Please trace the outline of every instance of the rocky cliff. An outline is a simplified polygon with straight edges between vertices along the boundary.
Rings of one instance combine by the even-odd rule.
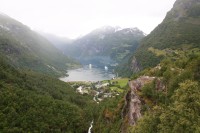
[[[130,65],[130,69],[134,72],[136,73],[140,71],[140,67],[138,62],[137,61],[135,57],[133,57],[133,58]]]
[[[121,131],[123,132],[127,132],[126,131],[127,124],[132,126],[136,124],[137,120],[142,116],[141,113],[141,109],[142,101],[138,95],[137,92],[140,91],[143,86],[148,83],[154,80],[155,78],[156,77],[142,76],[134,80],[130,81],[129,80],[128,86],[129,84],[130,89],[126,95],[125,100],[125,105],[122,112],[122,118],[124,119],[124,123],[123,123]]]

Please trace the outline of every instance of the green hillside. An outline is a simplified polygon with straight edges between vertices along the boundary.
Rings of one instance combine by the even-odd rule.
[[[124,64],[121,70],[123,73],[127,72],[127,74],[132,75],[128,85],[125,89],[128,91],[123,98],[110,99],[104,103],[100,104],[101,108],[98,112],[100,117],[97,117],[97,122],[94,126],[95,132],[110,132],[139,133],[200,133],[200,97],[199,99],[200,92],[200,23],[200,0],[177,0],[174,5],[171,11],[167,13],[166,17],[160,25],[141,41],[139,47],[129,60],[129,64]],[[144,82],[152,78],[153,80],[146,83]],[[141,81],[141,77],[145,77],[143,81]]]
[[[92,120],[93,122],[92,132],[99,133],[116,133],[120,132],[127,133],[200,133],[200,25],[200,0],[177,0],[171,10],[161,24],[152,31],[149,35],[144,38],[144,33],[136,29],[125,29],[121,30],[111,27],[106,27],[96,30],[85,36],[74,41],[70,46],[63,50],[70,55],[79,59],[95,60],[101,63],[104,61],[114,61],[121,64],[117,69],[120,73],[118,74],[131,75],[129,78],[117,79],[94,83],[68,83],[60,81],[55,77],[65,73],[67,68],[77,66],[77,63],[68,58],[53,46],[45,39],[22,24],[12,19],[5,15],[0,15],[0,133],[30,133],[34,132],[49,133],[87,133]],[[87,94],[83,94],[76,93],[75,88],[85,84],[91,84],[91,88],[87,86],[91,93]],[[97,89],[96,84],[103,85]],[[103,86],[104,82],[108,84]],[[112,92],[116,94],[112,96]]]
[[[0,58],[0,98],[1,96],[0,105],[0,132],[7,132],[13,133],[20,132],[72,132],[74,133],[87,132],[89,126],[92,118],[92,108],[97,104],[92,101],[92,97],[88,96],[83,96],[78,94],[67,84],[51,77],[31,71],[19,71],[14,68],[6,63],[4,59]]]
[[[199,42],[200,44],[200,9],[200,2],[197,0],[177,0],[174,5],[174,6],[171,11],[167,13],[166,17],[161,24],[156,27],[150,34],[141,41],[140,46],[134,55],[139,63],[141,68],[142,69],[153,66],[157,65],[163,57],[161,54],[161,56],[157,56],[152,53],[152,52],[148,50],[151,47],[158,49],[162,49],[169,48],[176,49],[181,47],[186,48],[190,47],[191,48],[200,47]]]
[[[0,51],[4,58],[8,60],[9,64],[10,63],[17,68],[30,69],[40,72],[56,75],[62,75],[67,72],[65,70],[71,66],[78,64],[67,57],[59,51],[50,43],[45,39],[38,34],[32,31],[26,26],[15,20],[5,15],[0,15]]]
[[[131,81],[137,82],[139,77],[146,75],[150,77],[155,77],[154,80],[146,84],[135,92],[132,96],[128,95],[131,90],[127,85],[124,89],[128,91],[125,96],[119,97],[102,102],[99,106],[99,114],[95,120],[94,130],[98,133],[105,132],[120,132],[122,131],[126,133],[175,133],[179,132],[184,133],[188,133],[199,132],[200,122],[200,113],[199,115],[200,107],[199,105],[200,101],[199,95],[200,95],[199,87],[200,89],[200,49],[197,48],[193,49],[188,49],[183,51],[182,49],[176,50],[166,49],[158,51],[164,53],[167,51],[171,51],[159,65],[153,68],[146,69],[138,74],[131,77]],[[127,107],[131,104],[130,103],[136,96],[140,98],[141,104],[140,111],[142,115],[135,125],[131,125],[129,119],[130,115],[126,115],[131,109]],[[133,107],[132,110],[138,110]]]
[[[200,110],[199,105],[200,101],[199,97],[200,93],[199,89],[200,87],[200,49],[196,49],[186,50],[187,51],[180,50],[172,51],[172,54],[170,54],[161,62],[159,66],[151,69],[145,70],[142,74],[156,77],[158,78],[149,84],[144,86],[138,94],[144,102],[142,106],[142,110],[143,116],[138,122],[136,126],[130,127],[130,132],[136,133],[143,132],[152,132],[165,133],[169,132],[176,133],[178,132],[187,133],[199,132],[200,120],[200,116],[199,112]],[[165,89],[158,88],[158,83],[163,84]],[[156,82],[160,79],[160,82]]]

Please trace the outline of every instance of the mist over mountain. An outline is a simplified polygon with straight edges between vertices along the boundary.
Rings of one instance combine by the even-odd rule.
[[[137,28],[125,28],[106,26],[96,29],[85,35],[73,40],[46,33],[32,31],[30,28],[6,15],[0,12],[0,123],[0,132],[5,133],[29,133],[33,132],[62,133],[133,133],[200,133],[200,0],[176,0],[173,7],[167,14],[164,20],[147,36]],[[75,78],[69,81],[67,76],[60,78],[67,72]],[[110,78],[99,78],[98,74],[104,77],[108,76]],[[86,66],[82,67],[77,61]],[[104,67],[93,67],[93,65],[102,66]],[[93,75],[98,76],[95,81]],[[117,74],[113,75],[113,69]],[[85,80],[84,77],[90,77]]]
[[[30,28],[15,20],[6,15],[0,14],[0,46],[1,56],[2,56],[8,60],[12,65],[18,68],[23,68],[30,69],[46,73],[58,74],[63,74],[65,73],[67,68],[72,65],[76,63],[70,59],[55,47],[46,39],[37,33],[31,30]]]
[[[49,41],[58,49],[60,49],[58,50],[65,52],[63,50],[66,46],[67,45],[72,43],[73,41],[73,40],[66,37],[62,37],[52,34],[39,31],[37,31],[37,32],[47,39]]]
[[[145,35],[142,31],[137,28],[125,28],[123,29],[119,27],[104,26],[93,31],[86,35],[72,41],[69,41],[64,44],[61,48],[64,53],[69,56],[77,59],[83,64],[90,64],[103,65],[101,66],[108,65],[112,65],[118,63],[135,50],[138,46],[139,42]],[[54,42],[55,46],[59,46],[59,41],[58,43]],[[51,39],[53,38],[49,38],[49,40]]]
[[[93,106],[92,98],[81,96],[77,94],[71,86],[61,81],[57,78],[66,74],[67,69],[71,68],[79,64],[66,56],[54,46],[46,39],[26,26],[4,14],[0,14],[0,91],[0,95],[1,99],[0,104],[0,132],[52,132],[60,132],[58,131],[67,132],[86,132],[90,121],[90,114],[86,113],[89,108]],[[80,104],[79,100],[85,102]]]

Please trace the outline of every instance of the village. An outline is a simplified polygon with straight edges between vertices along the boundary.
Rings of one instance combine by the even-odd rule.
[[[115,97],[119,95],[124,92],[125,89],[123,89],[127,86],[128,80],[127,78],[120,78],[118,79],[108,80],[93,82],[70,82],[70,84],[76,91],[78,93],[82,95],[89,95],[93,96],[93,100],[98,103],[105,99],[106,98],[110,98]]]

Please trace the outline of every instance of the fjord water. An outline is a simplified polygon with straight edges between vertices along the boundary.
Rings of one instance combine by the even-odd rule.
[[[78,69],[68,70],[68,75],[70,76],[66,77],[63,77],[59,79],[66,82],[71,81],[99,81],[112,79],[112,78],[116,76],[113,74],[113,70],[110,69],[106,67],[101,67],[93,66],[90,64],[88,65],[86,65],[81,68]]]

